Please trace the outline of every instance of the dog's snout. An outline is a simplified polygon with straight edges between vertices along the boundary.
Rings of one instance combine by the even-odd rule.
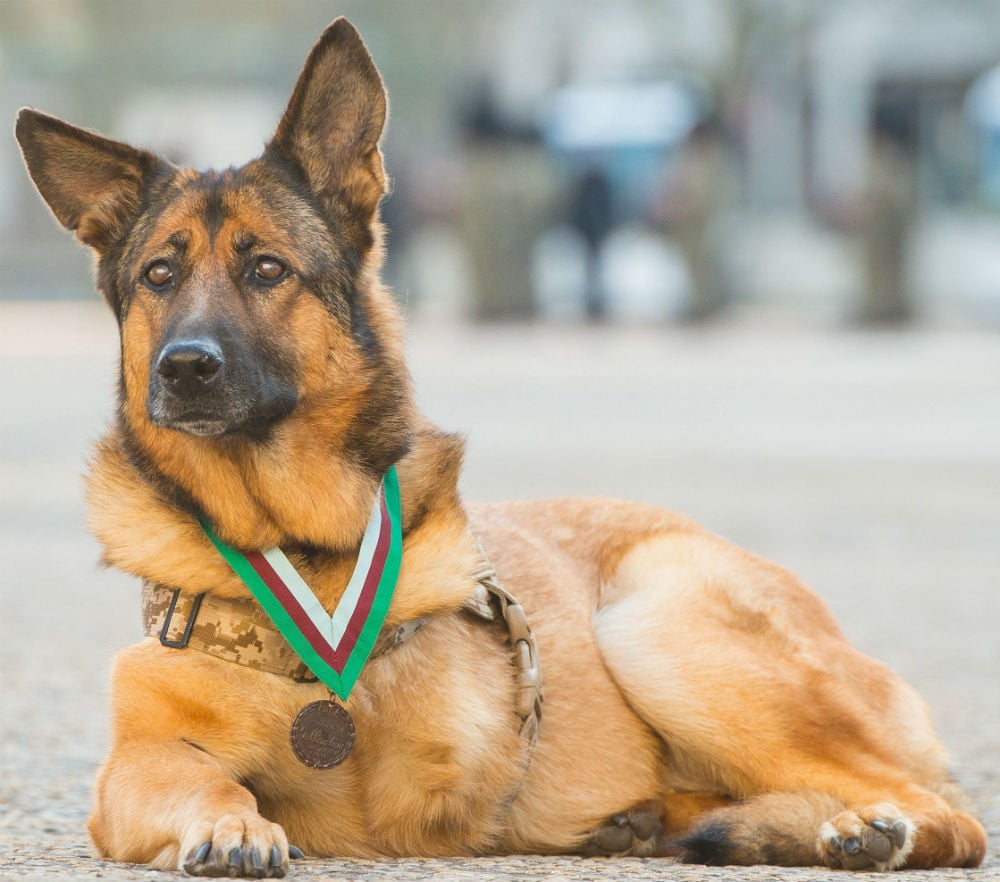
[[[222,350],[213,341],[201,340],[184,340],[173,342],[164,347],[157,360],[156,370],[159,375],[174,392],[182,395],[198,392],[217,378],[223,365]]]
[[[238,432],[259,434],[275,422],[288,416],[294,408],[297,400],[296,389],[259,353],[254,351],[250,340],[238,325],[231,323],[211,331],[203,327],[195,329],[169,329],[152,360],[146,398],[146,411],[153,425],[207,437]]]

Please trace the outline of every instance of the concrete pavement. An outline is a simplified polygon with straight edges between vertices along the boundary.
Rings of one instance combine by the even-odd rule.
[[[643,499],[686,512],[738,543],[792,567],[827,599],[854,643],[893,666],[922,691],[954,756],[956,773],[973,797],[993,839],[986,868],[972,873],[939,873],[933,878],[1000,879],[1000,360],[1000,338],[986,333],[829,333],[738,320],[721,327],[688,331],[658,329],[464,328],[424,325],[411,329],[411,362],[422,407],[440,425],[469,434],[465,488],[468,499],[603,494]],[[83,530],[82,475],[89,445],[112,415],[117,345],[113,318],[97,304],[0,305],[0,550],[5,564],[0,571],[0,669],[4,679],[0,878],[169,879],[172,875],[91,860],[84,828],[94,771],[106,748],[108,667],[115,650],[139,638],[137,591],[132,578],[97,568],[98,548]],[[297,867],[299,879],[559,878],[580,879],[845,878],[817,871],[709,870],[664,862],[509,858],[476,861],[308,862]]]

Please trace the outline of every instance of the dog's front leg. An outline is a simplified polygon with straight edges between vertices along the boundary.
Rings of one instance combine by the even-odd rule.
[[[137,740],[116,745],[99,776],[94,809],[88,827],[101,855],[117,860],[147,864],[166,869],[181,869],[193,875],[220,876],[283,877],[289,869],[289,847],[283,828],[259,815],[254,795],[226,772],[217,760],[194,745],[184,741]]]

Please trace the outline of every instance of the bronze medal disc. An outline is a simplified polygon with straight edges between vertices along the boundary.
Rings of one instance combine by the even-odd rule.
[[[335,767],[345,761],[352,751],[355,741],[355,725],[349,713],[341,705],[329,700],[319,700],[311,703],[302,708],[293,721],[290,734],[291,746],[297,758],[308,767],[316,769],[327,769]]]

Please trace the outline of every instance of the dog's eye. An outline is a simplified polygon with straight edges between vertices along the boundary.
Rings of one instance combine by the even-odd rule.
[[[255,275],[258,279],[269,282],[273,282],[279,280],[285,273],[285,266],[279,261],[273,258],[264,257],[258,260],[255,267]]]
[[[169,265],[164,261],[156,261],[146,271],[145,276],[146,280],[155,287],[161,287],[167,284],[172,278],[173,273]]]

